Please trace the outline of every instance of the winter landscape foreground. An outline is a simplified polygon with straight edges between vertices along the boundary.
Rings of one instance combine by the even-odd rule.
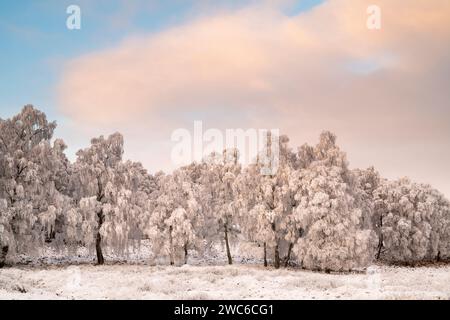
[[[38,256],[21,255],[13,264],[0,270],[0,300],[58,299],[95,300],[123,299],[172,300],[248,300],[357,299],[450,299],[450,264],[442,262],[438,263],[424,263],[417,267],[388,265],[376,262],[364,269],[352,272],[316,272],[303,269],[292,263],[289,268],[276,269],[272,266],[264,267],[261,262],[262,249],[252,245],[230,248],[234,254],[236,264],[227,266],[227,258],[221,245],[217,245],[200,254],[193,253],[186,264],[169,265],[165,259],[153,255],[150,242],[145,240],[140,243],[139,250],[130,249],[127,258],[110,253],[106,253],[105,257],[108,261],[106,265],[94,265],[95,255],[84,247],[78,247],[69,258],[66,252],[59,252],[51,246],[45,246]]]
[[[438,263],[425,263],[417,267],[388,265],[377,262],[362,270],[351,272],[316,272],[302,269],[294,264],[287,268],[276,269],[272,266],[264,267],[261,262],[262,249],[255,246],[232,247],[236,264],[227,266],[227,259],[220,244],[201,254],[192,253],[187,265],[179,264],[171,267],[165,260],[152,255],[151,242],[143,240],[138,250],[130,249],[128,255],[125,259],[112,253],[106,253],[105,257],[108,262],[104,265],[94,265],[95,257],[86,247],[78,247],[72,257],[68,258],[67,252],[59,252],[50,246],[46,246],[40,254],[35,256],[20,255],[15,263],[0,270],[0,300],[58,299],[95,300],[126,299],[167,300],[262,300],[342,299],[450,299],[450,264],[442,262]]]
[[[292,269],[275,269],[254,265],[216,266],[194,266],[186,265],[181,267],[137,265],[112,265],[96,266],[84,264],[75,266],[19,267],[7,268],[0,271],[0,299],[178,299],[182,300],[227,299],[385,299],[450,299],[450,266],[446,265],[414,268],[373,265],[363,273],[331,274]]]

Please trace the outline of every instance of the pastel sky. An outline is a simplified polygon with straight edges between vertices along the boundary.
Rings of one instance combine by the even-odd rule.
[[[429,183],[450,196],[450,5],[449,0],[335,0],[201,1],[57,0],[53,1],[7,0],[0,2],[0,118],[6,118],[18,112],[23,105],[31,102],[59,124],[56,136],[63,138],[69,146],[68,155],[73,158],[77,149],[87,146],[91,137],[121,131],[125,137],[127,158],[140,161],[152,172],[159,169],[170,170],[171,133],[178,128],[193,130],[194,120],[202,120],[205,128],[278,128],[290,137],[292,146],[315,142],[323,129],[334,131],[342,148],[347,152],[351,167],[367,167],[373,165],[388,179],[407,175],[420,182]],[[82,14],[82,29],[70,31],[66,27],[66,8],[71,4],[79,4]],[[369,30],[366,25],[368,6],[373,4],[381,7],[381,30]]]

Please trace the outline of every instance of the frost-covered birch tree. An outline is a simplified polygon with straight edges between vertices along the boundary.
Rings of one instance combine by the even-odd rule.
[[[383,240],[383,236],[381,232],[382,220],[382,215],[378,214],[379,204],[377,205],[375,197],[375,191],[381,184],[383,180],[380,175],[373,166],[366,169],[356,169],[352,170],[352,174],[355,176],[356,182],[356,186],[354,195],[356,205],[361,209],[362,215],[360,220],[362,229],[369,229],[374,230],[378,238],[377,252],[375,258],[379,259],[382,247]]]
[[[198,249],[201,244],[201,231],[203,220],[202,208],[198,201],[198,187],[191,180],[185,168],[181,168],[168,175],[162,175],[158,177],[158,191],[153,201],[153,209],[144,232],[149,238],[151,242],[153,254],[157,257],[161,255],[168,256],[171,264],[173,266],[178,258],[183,254],[185,264],[188,260],[188,253],[189,249]]]
[[[408,178],[393,181],[384,180],[374,192],[375,206],[375,220],[380,222],[376,226],[381,238],[379,248],[378,257],[389,262],[412,263],[419,261],[447,259],[450,257],[450,203],[442,194],[428,185],[411,182]]]
[[[270,225],[271,218],[270,220],[269,212],[263,204],[259,186],[261,178],[260,167],[256,162],[246,167],[236,179],[235,188],[235,201],[238,213],[240,227],[244,235],[248,241],[256,243],[263,247],[263,254],[264,266],[268,267],[267,250],[267,243],[272,243],[274,240],[274,234]]]
[[[271,243],[274,251],[274,264],[275,268],[279,268],[283,259],[285,261],[285,266],[289,262],[293,246],[297,236],[295,221],[292,216],[294,206],[293,199],[289,185],[289,180],[295,169],[296,157],[288,145],[289,139],[287,136],[281,136],[277,139],[273,139],[272,135],[268,135],[267,143],[279,143],[278,152],[278,160],[277,170],[271,174],[265,174],[261,176],[260,183],[260,192],[262,203],[267,211],[263,218],[263,226],[266,222],[264,220],[270,218],[270,225],[275,240]],[[262,152],[270,152],[271,146],[267,144],[267,149]],[[283,258],[282,252],[286,252]],[[274,156],[269,153],[269,157]]]
[[[319,143],[314,149],[314,160],[306,168],[300,169],[291,181],[291,186],[297,188],[295,197],[298,202],[294,215],[302,234],[295,247],[299,263],[305,268],[314,270],[337,271],[346,271],[367,266],[373,260],[376,244],[376,234],[371,230],[362,230],[361,225],[362,212],[356,197],[357,182],[348,167],[346,156],[336,145],[336,137],[328,131],[321,134]]]
[[[44,244],[45,240],[54,238],[57,220],[61,221],[61,217],[70,204],[70,200],[67,196],[68,178],[68,161],[64,154],[65,144],[60,140],[51,141],[56,123],[47,121],[45,114],[37,110],[32,105],[27,105],[22,109],[21,113],[7,120],[0,120],[0,239],[1,259],[4,260],[8,254],[27,253],[33,253]]]
[[[111,190],[107,193],[108,205],[104,206],[105,216],[103,224],[100,231],[105,246],[111,251],[115,253],[127,256],[131,245],[136,249],[140,249],[140,242],[143,237],[143,230],[145,226],[145,222],[144,218],[151,209],[149,202],[149,196],[152,191],[152,180],[150,176],[140,163],[127,161],[119,163],[116,173],[115,186],[108,189]]]
[[[123,150],[123,137],[118,132],[106,138],[102,137],[91,139],[91,147],[77,151],[77,159],[74,165],[75,179],[75,184],[74,197],[79,204],[79,209],[82,216],[82,237],[83,243],[89,247],[95,246],[98,264],[104,264],[104,259],[102,245],[102,235],[104,236],[107,228],[102,228],[106,220],[110,220],[110,216],[115,214],[118,204],[117,197],[120,190],[120,185],[119,168],[122,160]]]
[[[237,194],[243,228],[249,239],[255,241],[264,247],[264,264],[267,265],[267,249],[272,248],[274,265],[278,269],[284,259],[285,266],[289,262],[293,246],[298,236],[294,220],[292,215],[294,206],[293,198],[289,186],[289,177],[294,172],[296,164],[296,156],[288,146],[289,139],[285,136],[273,137],[268,133],[264,148],[259,154],[255,164],[251,165],[246,169],[238,180],[237,186],[238,190]],[[270,168],[277,168],[268,173],[266,165]],[[278,143],[277,148],[272,148],[271,143]],[[276,166],[271,166],[271,161],[276,162]],[[278,150],[277,154],[272,154],[273,150]],[[286,253],[283,258],[282,252]]]
[[[213,241],[218,240],[225,244],[228,265],[233,263],[230,242],[237,237],[239,232],[238,219],[238,210],[236,205],[235,182],[241,171],[241,166],[239,162],[239,154],[237,149],[230,148],[223,151],[223,154],[213,153],[204,160],[203,170],[201,171],[202,195],[203,202],[205,203],[205,220],[208,224],[204,225],[211,230],[208,237],[209,241]]]

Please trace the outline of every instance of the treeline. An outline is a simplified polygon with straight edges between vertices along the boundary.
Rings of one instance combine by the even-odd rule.
[[[49,244],[71,255],[77,247],[84,246],[95,252],[99,265],[104,263],[104,249],[125,256],[131,245],[143,239],[149,239],[153,255],[166,258],[170,264],[187,263],[190,252],[197,251],[200,255],[206,247],[222,241],[229,265],[233,263],[232,245],[250,241],[263,248],[262,263],[267,266],[270,261],[277,269],[292,262],[310,270],[345,271],[367,267],[375,259],[387,262],[415,263],[419,261],[448,259],[450,255],[450,203],[442,194],[428,185],[415,183],[406,178],[395,181],[384,180],[374,168],[350,170],[345,153],[336,145],[336,136],[329,132],[321,133],[318,144],[311,146],[306,144],[293,151],[286,136],[279,138],[280,159],[277,171],[270,175],[261,174],[262,164],[259,160],[244,168],[240,167],[238,150],[229,149],[219,154],[212,154],[201,162],[182,167],[170,174],[158,173],[150,175],[140,163],[123,160],[123,137],[119,134],[92,139],[90,147],[79,151],[75,162],[71,163],[64,153],[66,146],[62,140],[52,138],[56,124],[47,120],[45,114],[28,105],[12,119],[0,120],[0,267],[20,254],[32,254]]]

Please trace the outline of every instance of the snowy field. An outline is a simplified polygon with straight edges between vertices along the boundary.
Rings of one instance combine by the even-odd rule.
[[[169,266],[168,261],[152,259],[149,241],[142,241],[140,250],[130,254],[126,260],[122,260],[111,254],[106,254],[107,265],[101,266],[94,265],[95,257],[83,247],[78,248],[75,256],[68,260],[67,253],[58,253],[49,247],[38,257],[23,257],[17,261],[18,265],[0,269],[0,299],[177,299],[181,300],[228,299],[450,299],[450,264],[441,264],[414,268],[374,265],[362,272],[342,274],[313,272],[291,267],[286,269],[263,268],[261,258],[262,250],[256,246],[239,248],[233,248],[236,265],[230,266],[226,265],[226,257],[220,244],[200,257],[192,254],[189,259],[190,265],[180,266]],[[238,252],[252,252],[252,257]]]
[[[253,265],[219,266],[185,266],[181,267],[116,264],[112,265],[98,266],[84,264],[75,266],[15,267],[0,270],[0,299],[367,299],[450,299],[450,266],[410,268],[400,267],[372,266],[364,273],[342,274],[329,274],[290,269],[275,270]]]

